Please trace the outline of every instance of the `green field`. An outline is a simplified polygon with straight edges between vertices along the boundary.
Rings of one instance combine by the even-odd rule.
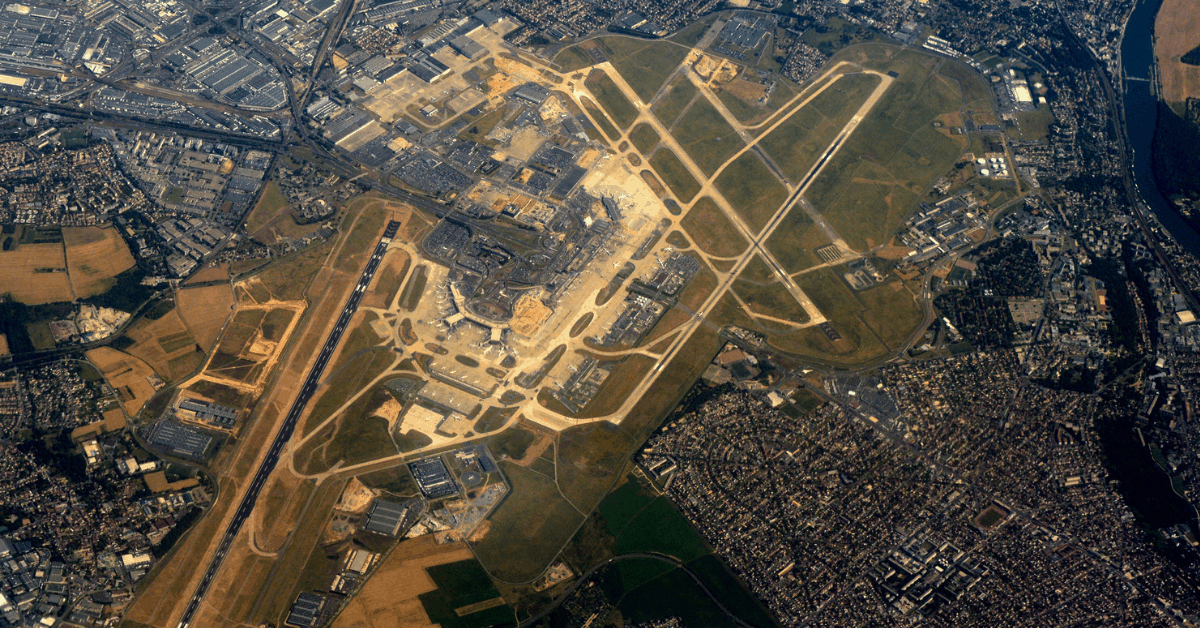
[[[611,141],[615,142],[621,135],[597,105],[585,98],[581,100],[584,108],[595,122],[598,126],[599,130]]]
[[[422,594],[418,598],[431,622],[445,628],[486,628],[494,626],[516,626],[516,619],[510,607],[504,604],[470,614],[458,615],[457,609],[498,598],[500,593],[477,560],[466,560],[426,568],[426,572],[437,587],[434,591]]]
[[[331,416],[334,411],[392,364],[394,357],[390,351],[381,350],[356,354],[346,362],[345,366],[334,371],[322,382],[324,390],[320,392],[302,427],[301,435],[306,435],[319,424]]]
[[[841,338],[832,342],[816,327],[808,328],[786,339],[776,339],[777,346],[796,353],[812,355],[832,362],[847,363],[861,362],[884,354],[888,349],[859,316],[865,309],[839,275],[837,269],[825,268],[801,275],[797,279],[800,288],[814,303]]]
[[[649,159],[649,163],[657,173],[660,179],[665,183],[680,202],[687,203],[699,192],[701,186],[695,179],[671,149],[664,146],[658,149]]]
[[[747,151],[727,166],[715,182],[715,186],[757,236],[787,199],[788,192],[757,154],[752,151]]]
[[[653,148],[659,144],[660,137],[653,127],[646,123],[642,123],[635,126],[629,135],[629,139],[638,151],[647,156]]]
[[[879,83],[879,77],[867,74],[843,76],[826,88],[805,106],[796,111],[782,124],[760,141],[762,148],[775,162],[784,174],[794,183],[800,183],[819,158],[834,140],[857,110]]]
[[[668,41],[650,41],[623,36],[611,36],[596,39],[607,49],[608,59],[643,102],[649,102],[683,60],[688,52],[688,48]]]
[[[713,200],[706,196],[697,201],[682,220],[680,224],[688,233],[699,249],[708,254],[718,257],[731,257],[741,254],[746,248],[748,243],[735,229],[733,225]]]
[[[557,449],[558,484],[564,497],[581,510],[587,512],[596,506],[610,489],[620,474],[628,456],[632,453],[635,444],[628,434],[609,422],[598,422],[570,428],[561,432]]]
[[[607,74],[600,70],[594,70],[589,76],[586,83],[588,88],[595,96],[597,101],[610,115],[613,121],[622,129],[628,129],[638,115],[638,111],[629,101],[617,85]]]
[[[796,204],[778,227],[766,241],[767,248],[781,265],[790,273],[798,272],[821,263],[820,258],[815,254],[815,250],[831,244],[824,231],[817,226],[806,212]]]
[[[755,255],[743,269],[732,287],[736,293],[755,313],[800,323],[806,322],[810,319],[809,315],[780,281],[772,270],[759,256]]]
[[[699,91],[686,76],[680,75],[671,81],[667,89],[652,106],[651,110],[664,126],[670,127],[679,117],[696,96]]]
[[[672,134],[680,145],[704,173],[710,176],[746,144],[705,96],[697,98],[671,129]]]
[[[512,484],[512,491],[489,518],[490,530],[482,539],[472,545],[472,549],[485,568],[496,578],[505,582],[523,582],[535,579],[557,555],[561,548],[571,537],[585,517],[565,500],[552,479],[506,460],[500,460],[500,466]]]
[[[561,72],[566,73],[577,71],[593,65],[595,62],[588,53],[577,46],[570,46],[562,50],[554,57],[553,62],[559,67]]]

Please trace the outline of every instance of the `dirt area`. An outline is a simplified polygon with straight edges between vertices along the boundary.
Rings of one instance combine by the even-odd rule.
[[[176,292],[177,310],[182,320],[203,350],[207,352],[213,348],[224,324],[230,314],[233,303],[233,294],[229,285],[215,285],[206,287],[182,288]]]
[[[1200,97],[1200,66],[1186,65],[1179,60],[1181,56],[1200,45],[1200,13],[1194,0],[1164,0],[1157,15],[1154,29],[1156,58],[1158,62],[1158,73],[1163,100],[1172,105],[1184,102],[1189,97]]]
[[[70,279],[76,298],[86,298],[104,293],[116,284],[115,276],[135,266],[135,261],[124,240],[113,226],[105,228],[92,226],[86,227],[62,228]]]
[[[537,332],[552,313],[552,310],[544,305],[541,299],[541,290],[534,292],[529,292],[522,296],[514,305],[514,312],[510,324],[515,333],[525,336],[532,336]]]
[[[401,542],[333,623],[334,628],[409,628],[432,626],[417,596],[437,589],[426,572],[426,568],[447,563],[470,559],[472,555],[464,544],[437,545],[431,534]]]
[[[12,250],[0,252],[0,294],[9,294],[13,300],[28,304],[40,304],[53,302],[70,301],[74,298],[68,276],[64,249],[61,243],[22,244]]]
[[[143,361],[130,355],[108,347],[102,347],[87,351],[85,355],[102,373],[108,382],[119,394],[126,413],[131,416],[136,415],[145,403],[156,391],[154,383],[156,379],[154,371]]]
[[[340,512],[354,514],[360,514],[366,511],[373,499],[379,495],[378,490],[367,487],[355,477],[348,482],[340,497],[335,509]]]

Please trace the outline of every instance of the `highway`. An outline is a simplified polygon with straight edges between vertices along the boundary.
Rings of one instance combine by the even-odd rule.
[[[365,291],[372,279],[391,240],[397,232],[400,225],[399,221],[390,221],[381,239],[329,335],[303,385],[243,498],[233,518],[230,522],[210,562],[179,623],[177,628],[188,628],[241,528],[252,512],[263,486],[279,460],[282,450],[293,434],[296,423],[314,394],[329,360],[340,341],[348,324],[355,313]]]

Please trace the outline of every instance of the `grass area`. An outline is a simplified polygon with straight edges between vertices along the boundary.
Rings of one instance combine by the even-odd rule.
[[[956,82],[937,75],[933,70],[945,61],[902,50],[881,67],[899,74],[889,88],[808,190],[807,197],[851,247],[862,250],[886,243],[907,218],[930,185],[951,168],[966,146],[963,138],[954,138],[931,125],[941,113],[957,110],[964,104]]]
[[[490,530],[481,540],[470,544],[481,564],[497,579],[509,582],[523,582],[535,579],[557,555],[585,517],[565,500],[551,479],[506,460],[500,460],[499,465],[512,484],[512,491],[489,518]]]
[[[500,594],[486,572],[477,560],[467,560],[427,567],[426,572],[438,589],[417,596],[431,622],[445,628],[486,628],[491,626],[516,625],[512,609],[503,604],[484,610],[460,615],[456,610],[475,604],[498,598]]]
[[[834,269],[825,268],[799,276],[798,285],[814,303],[840,337],[832,342],[824,332],[814,326],[786,338],[775,338],[773,344],[792,352],[811,355],[838,362],[860,362],[883,355],[887,349],[861,319],[860,315],[865,309]]]
[[[671,149],[664,146],[658,149],[649,159],[650,164],[680,202],[688,203],[699,191],[701,186],[695,179]]]
[[[348,412],[346,416],[325,449],[324,456],[327,463],[331,466],[344,459],[346,465],[353,465],[393,455],[399,453],[389,437],[387,420],[381,417],[373,417],[357,416]]]
[[[350,358],[342,368],[332,370],[331,374],[324,380],[325,388],[317,399],[303,425],[300,435],[305,435],[330,416],[351,397],[390,366],[394,359],[392,352],[382,350],[363,353]]]
[[[861,105],[880,82],[878,76],[863,74],[840,77],[806,105],[794,113],[782,124],[760,141],[762,148],[792,182],[799,183],[813,167]]]
[[[288,203],[287,199],[282,192],[276,182],[272,181],[266,184],[258,201],[246,220],[245,232],[253,234],[270,222],[282,211],[287,207]]]
[[[427,282],[428,274],[428,266],[422,265],[417,267],[410,280],[405,287],[405,291],[401,299],[401,305],[405,310],[410,312],[414,311],[419,304]]]
[[[590,99],[585,98],[581,98],[581,102],[584,108],[595,122],[600,130],[609,140],[614,142],[620,138],[620,134],[617,130],[604,114],[598,106],[593,103]]]
[[[899,281],[894,281],[877,285],[858,292],[856,296],[866,309],[862,317],[864,321],[881,341],[891,350],[897,350],[923,320],[923,311],[911,292]]]
[[[680,223],[700,250],[716,257],[731,257],[742,254],[748,244],[745,239],[733,228],[733,224],[712,199],[706,196],[702,198],[694,204]]]
[[[598,422],[570,428],[560,434],[557,449],[558,484],[564,496],[582,511],[587,512],[594,508],[620,475],[623,467],[636,444],[626,432],[610,422]]]
[[[667,89],[652,106],[651,110],[664,126],[670,127],[679,117],[698,93],[697,89],[686,76],[680,75],[671,81]]]
[[[374,471],[357,476],[358,480],[368,487],[387,491],[397,496],[417,496],[418,488],[407,469],[407,465],[401,464],[394,467]]]
[[[299,300],[303,299],[308,286],[323,264],[332,246],[332,241],[316,245],[312,245],[299,252],[266,267],[258,276],[261,282],[270,290],[274,297],[280,300]]]
[[[595,95],[597,101],[610,115],[613,121],[622,129],[628,129],[637,117],[638,111],[629,101],[621,90],[612,79],[603,70],[593,70],[586,81],[587,88]]]
[[[1014,114],[1019,128],[1009,135],[1014,139],[1029,140],[1045,140],[1050,134],[1049,127],[1056,121],[1048,104],[1039,104],[1037,110],[1032,112],[1019,112]]]
[[[792,208],[766,242],[767,249],[773,254],[786,271],[794,273],[814,266],[822,262],[814,251],[831,243],[824,231],[817,226],[803,209],[797,205]]]
[[[671,42],[661,40],[651,41],[623,36],[600,37],[596,40],[608,51],[608,59],[643,102],[649,102],[683,60],[688,52],[688,48]]]
[[[469,126],[459,133],[458,137],[464,140],[473,141],[482,144],[487,142],[486,136],[500,123],[507,111],[503,108],[498,108],[480,116],[471,122]]]
[[[719,15],[713,14],[691,24],[668,37],[668,39],[683,46],[694,47],[717,19]]]
[[[744,146],[744,142],[706,97],[698,97],[670,130],[681,147],[688,153],[699,168],[706,174],[711,176],[725,162]]]
[[[787,199],[788,192],[757,154],[752,151],[746,151],[728,166],[715,181],[715,186],[755,234],[759,233]]]
[[[653,127],[646,123],[639,124],[630,132],[629,137],[634,146],[643,154],[648,155],[653,148],[659,144],[660,137]]]
[[[580,70],[589,67],[595,63],[595,62],[588,53],[577,46],[570,46],[560,51],[553,59],[553,63],[559,67],[561,72],[568,73]]]
[[[776,276],[769,266],[756,254],[739,275],[733,286],[734,291],[755,313],[800,323],[807,322],[810,318],[808,314]]]

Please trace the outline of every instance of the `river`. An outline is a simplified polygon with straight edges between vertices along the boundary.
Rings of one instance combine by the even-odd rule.
[[[1161,193],[1154,179],[1152,157],[1153,141],[1157,117],[1157,97],[1152,88],[1154,56],[1153,45],[1153,26],[1163,0],[1140,0],[1129,18],[1121,45],[1121,59],[1125,78],[1124,102],[1127,138],[1133,153],[1134,178],[1142,198],[1161,223],[1180,245],[1195,255],[1200,255],[1200,233],[1181,216]]]

